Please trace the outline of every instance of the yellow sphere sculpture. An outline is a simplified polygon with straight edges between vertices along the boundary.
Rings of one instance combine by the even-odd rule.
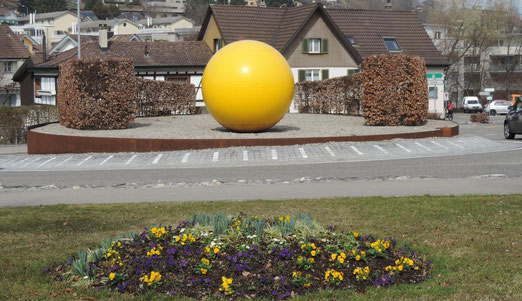
[[[204,101],[209,112],[218,123],[230,130],[240,132],[259,132],[270,128],[282,119],[288,110],[294,94],[294,81],[289,65],[283,56],[274,48],[264,43],[250,40],[245,40],[232,43],[219,50],[211,59],[205,69],[202,80],[202,90]]]

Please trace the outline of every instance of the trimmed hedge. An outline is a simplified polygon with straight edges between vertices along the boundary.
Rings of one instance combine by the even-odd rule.
[[[364,64],[364,72],[362,106],[363,113],[366,125],[387,125],[391,126],[402,125],[421,125],[426,122],[428,110],[428,91],[425,62],[423,58],[419,56],[400,54],[395,55],[385,54],[380,55],[373,55],[366,58]]]
[[[196,94],[194,84],[175,82],[159,81],[137,78],[136,114],[136,116],[144,117],[177,114],[194,114],[196,111]]]
[[[131,59],[104,59],[89,58],[78,60],[72,60],[61,64],[58,86],[58,106],[60,122],[63,126],[81,129],[118,129],[125,128],[134,120],[136,108],[135,102],[137,83],[134,76],[134,67]]]
[[[11,107],[5,106],[0,106],[0,144],[15,144],[26,143],[26,131],[27,127],[43,123],[58,121],[58,114],[56,106],[36,105],[34,106]]]
[[[360,107],[360,102],[362,95],[362,83],[363,77],[361,73],[342,77],[338,77],[325,80],[300,82],[296,83],[296,89],[294,102],[297,108],[300,113],[331,114],[336,114],[359,115]]]

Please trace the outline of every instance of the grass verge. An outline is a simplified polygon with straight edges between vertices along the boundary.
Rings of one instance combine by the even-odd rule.
[[[309,296],[299,297],[295,300],[343,298],[349,296],[357,300],[367,298],[380,300],[397,299],[453,300],[474,299],[495,299],[522,300],[522,261],[521,257],[522,219],[522,195],[499,195],[495,196],[460,196],[434,197],[430,196],[391,198],[349,198],[275,201],[168,203],[119,204],[97,205],[68,205],[10,208],[0,208],[0,299],[15,300],[42,299],[127,300],[130,296],[104,291],[85,290],[80,288],[68,288],[64,283],[56,283],[43,276],[41,270],[54,261],[63,261],[78,250],[96,246],[105,238],[132,231],[139,232],[145,227],[154,224],[174,224],[194,213],[214,213],[218,211],[233,215],[243,212],[249,215],[278,216],[282,214],[296,214],[300,212],[310,212],[313,218],[323,225],[336,225],[343,229],[373,234],[382,237],[391,236],[428,256],[435,267],[432,277],[427,281],[418,285],[403,285],[385,289],[370,289],[363,295],[347,291],[325,291]],[[160,299],[165,296],[146,295],[132,298],[136,300]]]

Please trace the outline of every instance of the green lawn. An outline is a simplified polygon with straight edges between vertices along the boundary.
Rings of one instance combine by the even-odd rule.
[[[130,296],[102,291],[87,290],[75,287],[71,290],[64,283],[55,283],[43,275],[41,271],[54,261],[63,261],[78,250],[96,246],[105,238],[132,231],[140,231],[146,226],[154,224],[175,225],[192,213],[214,213],[218,211],[233,215],[240,212],[267,217],[309,212],[316,221],[323,225],[336,225],[341,228],[382,237],[392,236],[400,241],[409,243],[411,248],[427,255],[435,267],[432,277],[427,281],[418,285],[406,285],[383,289],[371,289],[363,295],[347,291],[328,291],[296,299],[345,299],[348,294],[355,299],[388,300],[394,299],[459,300],[493,299],[522,300],[522,195],[499,195],[495,196],[434,197],[430,196],[391,198],[352,198],[270,201],[120,204],[96,205],[69,205],[11,208],[0,208],[0,300],[55,299],[106,300],[131,299]],[[164,296],[149,295],[131,298],[137,300],[159,299]]]

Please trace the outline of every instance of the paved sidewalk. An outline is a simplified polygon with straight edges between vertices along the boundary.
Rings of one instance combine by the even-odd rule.
[[[27,154],[27,144],[21,144],[17,145],[0,145],[0,155],[17,154]]]

